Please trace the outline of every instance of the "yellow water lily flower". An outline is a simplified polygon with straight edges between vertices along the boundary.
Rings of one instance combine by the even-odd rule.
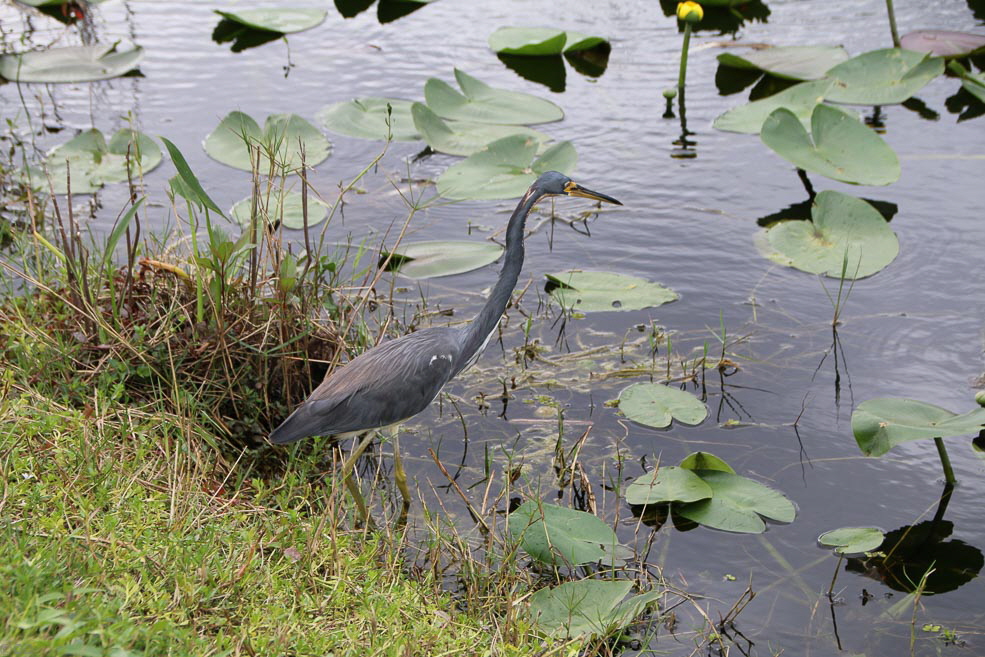
[[[677,6],[677,15],[678,19],[694,24],[701,21],[703,17],[703,9],[701,5],[696,2],[690,1],[683,2],[680,2]]]

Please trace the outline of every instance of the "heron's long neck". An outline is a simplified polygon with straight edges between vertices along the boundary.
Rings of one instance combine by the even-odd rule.
[[[507,227],[503,266],[498,279],[485,305],[466,329],[462,353],[456,369],[461,371],[484,345],[488,338],[495,329],[511,297],[521,271],[524,255],[523,236],[526,218],[534,204],[543,196],[544,192],[538,189],[530,189],[519,202],[510,219]]]

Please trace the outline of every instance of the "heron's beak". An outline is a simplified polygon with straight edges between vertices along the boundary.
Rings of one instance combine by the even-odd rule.
[[[608,202],[618,205],[622,205],[622,203],[613,197],[587,189],[576,183],[572,182],[568,182],[565,187],[564,191],[566,195],[572,196],[583,197],[595,200]]]

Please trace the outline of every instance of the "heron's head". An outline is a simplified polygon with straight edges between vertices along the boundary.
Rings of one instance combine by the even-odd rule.
[[[621,202],[610,196],[587,189],[576,183],[563,174],[556,171],[548,171],[539,176],[533,185],[531,189],[539,189],[543,194],[575,196],[622,205]]]

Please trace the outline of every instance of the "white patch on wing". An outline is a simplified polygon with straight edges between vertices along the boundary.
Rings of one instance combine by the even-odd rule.
[[[452,362],[452,354],[436,354],[431,356],[428,365],[429,367],[434,364],[435,360],[440,359],[447,360],[449,363]]]

